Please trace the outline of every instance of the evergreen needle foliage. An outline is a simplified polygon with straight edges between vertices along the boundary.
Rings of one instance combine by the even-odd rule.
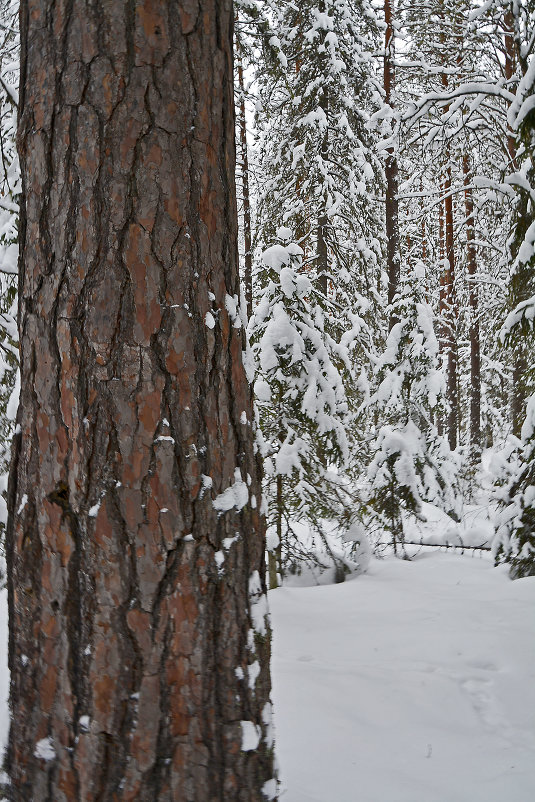
[[[346,428],[350,420],[350,411],[344,385],[352,369],[343,348],[327,333],[321,298],[303,267],[303,249],[291,240],[291,230],[282,227],[278,232],[278,241],[263,253],[265,286],[250,322],[249,331],[257,370],[255,390],[265,451],[266,490],[268,501],[268,524],[282,539],[282,544],[272,541],[272,548],[282,545],[282,570],[299,554],[299,545],[292,537],[291,522],[305,519],[320,531],[322,518],[343,518],[346,487],[344,473],[349,457],[349,444]]]

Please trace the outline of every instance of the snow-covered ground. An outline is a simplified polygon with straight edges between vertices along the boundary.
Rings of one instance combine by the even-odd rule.
[[[509,581],[504,567],[493,568],[490,559],[426,551],[410,562],[394,559],[372,560],[367,574],[338,585],[281,588],[269,593],[274,632],[273,676],[277,746],[283,784],[280,802],[532,802],[535,798],[535,578]]]
[[[340,584],[311,587],[285,587],[269,593],[274,629],[273,675],[277,747],[282,779],[281,802],[531,802],[535,797],[535,577],[511,582],[504,567],[493,568],[490,559],[422,550],[411,563],[396,559],[372,560],[367,573]],[[5,744],[8,723],[7,706],[8,676],[6,664],[7,608],[4,590],[0,595],[0,636],[2,643],[0,678],[0,740]]]

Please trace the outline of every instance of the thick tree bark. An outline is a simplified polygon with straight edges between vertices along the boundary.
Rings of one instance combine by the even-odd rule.
[[[387,252],[388,290],[388,305],[392,305],[398,289],[400,274],[399,206],[398,195],[398,162],[393,148],[389,148],[385,162],[386,194],[385,222],[386,228]],[[385,103],[393,108],[393,92],[395,88],[395,63],[394,0],[384,0],[385,26],[384,84],[385,96]],[[396,321],[395,316],[391,314],[389,324],[390,329]]]
[[[238,76],[238,86],[240,97],[238,115],[240,138],[243,216],[244,256],[244,285],[248,319],[251,318],[253,310],[253,280],[252,276],[253,270],[251,211],[249,183],[249,171],[246,114],[245,101],[245,87],[243,66],[241,58],[239,41],[236,37],[238,60],[237,68]]]
[[[471,446],[475,454],[479,454],[481,447],[481,365],[478,298],[478,289],[475,279],[477,271],[477,260],[474,229],[475,228],[473,194],[470,186],[471,174],[468,154],[463,155],[463,168],[466,222],[467,254],[467,271],[470,282],[469,289],[470,317],[470,385],[471,389],[470,406],[470,438]]]
[[[127,3],[24,0],[21,7],[22,58],[19,139],[23,181],[20,275],[21,400],[11,476],[7,550],[9,571],[11,703],[12,719],[7,759],[15,802],[34,802],[263,800],[276,794],[269,722],[269,631],[265,615],[264,523],[260,511],[259,464],[254,452],[251,395],[243,367],[237,256],[231,0],[139,0]]]

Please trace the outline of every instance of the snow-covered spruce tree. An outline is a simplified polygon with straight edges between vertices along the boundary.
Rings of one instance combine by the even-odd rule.
[[[535,395],[532,395],[528,403],[526,420],[521,432],[522,448],[514,454],[514,470],[507,484],[497,492],[498,502],[498,512],[496,518],[496,535],[493,547],[496,564],[509,563],[511,579],[535,575]]]
[[[404,516],[411,515],[421,519],[423,502],[430,502],[457,519],[458,507],[456,474],[458,467],[456,455],[450,451],[447,439],[439,435],[434,420],[444,403],[445,381],[439,363],[439,346],[434,330],[434,314],[425,299],[423,264],[417,263],[411,275],[403,280],[393,306],[392,318],[396,320],[389,333],[385,350],[377,362],[378,387],[371,399],[380,419],[390,421],[379,428],[375,444],[375,452],[368,470],[369,495],[368,508],[381,527],[390,533],[395,551],[404,554]]]
[[[246,302],[248,319],[251,315],[253,304],[253,242],[255,195],[252,189],[250,162],[250,131],[248,123],[249,105],[255,97],[246,75],[254,75],[259,53],[263,52],[273,58],[277,57],[276,49],[268,43],[275,38],[270,24],[272,0],[234,0],[235,17],[234,25],[235,88],[237,155],[237,191],[239,230],[240,268]]]
[[[367,126],[371,105],[377,101],[377,84],[373,69],[372,53],[377,45],[375,18],[366,0],[305,0],[299,4],[283,3],[275,25],[279,35],[272,38],[258,78],[259,92],[257,122],[259,133],[257,151],[262,170],[259,207],[259,239],[265,244],[271,243],[280,224],[291,228],[304,253],[304,263],[315,269],[318,289],[346,307],[355,287],[362,293],[375,284],[382,226],[380,205],[373,199],[381,173]]]
[[[357,375],[362,369],[376,321],[381,315],[373,316],[371,300],[379,302],[377,290],[382,256],[382,211],[376,196],[382,177],[381,166],[374,152],[368,123],[370,111],[378,101],[378,83],[375,78],[372,54],[378,44],[375,17],[366,0],[308,0],[298,5],[284,2],[278,11],[272,10],[272,26],[278,33],[268,40],[258,77],[257,130],[256,160],[260,168],[257,238],[262,248],[273,243],[279,226],[289,228],[302,252],[300,269],[313,287],[306,299],[320,316],[325,337],[352,350],[352,367],[358,364]],[[364,464],[362,443],[367,424],[363,416],[343,424],[347,437],[358,444],[350,449],[355,471]],[[346,401],[350,404],[362,391],[351,370],[340,371]],[[289,508],[306,518],[315,527],[320,521],[312,515],[313,505],[291,502]],[[325,511],[346,517],[356,505],[333,504],[332,497],[323,507]],[[325,433],[309,420],[307,437],[321,443]],[[321,447],[315,457],[324,471],[331,458],[321,454]],[[262,266],[256,277],[257,288],[266,284]]]
[[[326,331],[320,293],[314,288],[309,276],[303,270],[303,249],[291,240],[291,230],[282,227],[277,233],[278,241],[263,253],[265,287],[251,319],[249,331],[257,370],[255,389],[261,429],[264,441],[265,491],[268,502],[268,526],[278,537],[267,544],[278,559],[271,557],[270,583],[276,587],[276,572],[283,574],[289,565],[304,555],[292,529],[293,522],[305,520],[322,536],[321,521],[325,518],[343,519],[349,501],[343,472],[349,456],[348,440],[346,430],[350,417],[344,384],[351,369],[345,346],[337,343]]]
[[[512,578],[535,575],[535,385],[533,355],[533,346],[535,337],[535,59],[532,58],[518,87],[516,102],[511,106],[511,122],[517,133],[520,172],[512,178],[518,190],[515,228],[511,243],[514,260],[511,282],[511,298],[517,304],[506,319],[503,329],[503,339],[523,356],[524,372],[518,379],[522,384],[522,394],[531,394],[527,404],[526,416],[521,432],[522,449],[514,470],[506,486],[499,491],[499,507],[494,548],[497,563],[508,562]]]

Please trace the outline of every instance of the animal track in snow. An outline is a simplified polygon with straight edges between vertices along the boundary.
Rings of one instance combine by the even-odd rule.
[[[468,665],[473,668],[491,672],[496,672],[500,669],[493,663],[484,659],[476,658],[468,661]]]
[[[484,724],[493,729],[503,724],[495,709],[495,701],[490,691],[493,683],[489,680],[472,677],[460,680],[460,687],[469,697],[472,705],[476,713]]]

